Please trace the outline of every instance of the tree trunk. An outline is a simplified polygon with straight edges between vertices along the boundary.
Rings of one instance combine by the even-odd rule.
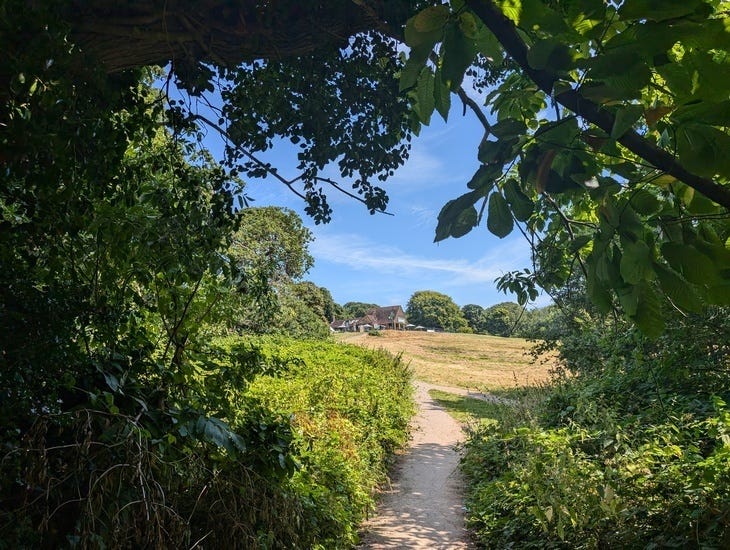
[[[271,0],[267,2],[247,0],[176,0],[158,1],[133,0],[126,2],[107,0],[92,2],[74,0],[63,16],[70,23],[73,41],[101,62],[109,73],[146,65],[164,65],[171,61],[208,62],[221,66],[233,66],[256,59],[277,59],[304,55],[328,44],[345,45],[349,37],[358,32],[379,28],[387,15],[402,11],[393,9],[403,2],[396,0]]]

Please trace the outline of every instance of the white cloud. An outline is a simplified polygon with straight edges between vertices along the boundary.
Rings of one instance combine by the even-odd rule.
[[[475,261],[469,261],[463,258],[447,259],[428,258],[407,253],[395,246],[372,242],[356,234],[340,234],[338,235],[320,235],[310,248],[316,260],[338,264],[357,271],[369,271],[385,275],[390,274],[401,277],[406,276],[411,277],[411,282],[429,282],[439,279],[443,287],[448,287],[481,284],[493,284],[494,279],[505,272],[525,265],[528,257],[526,247],[509,243],[502,243],[488,251],[485,255]]]

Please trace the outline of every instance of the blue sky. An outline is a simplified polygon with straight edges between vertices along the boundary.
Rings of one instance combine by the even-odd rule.
[[[317,225],[304,213],[302,201],[276,180],[250,181],[246,193],[255,199],[254,206],[274,205],[287,207],[297,211],[316,239],[309,247],[316,263],[305,278],[330,290],[336,302],[341,304],[349,301],[372,302],[383,306],[399,304],[405,306],[412,293],[419,290],[434,290],[451,296],[459,306],[473,303],[485,306],[515,299],[497,291],[494,279],[508,271],[530,266],[529,246],[518,231],[503,239],[493,236],[483,224],[461,239],[448,239],[437,244],[433,240],[438,212],[447,201],[467,191],[466,184],[479,165],[475,153],[484,131],[472,115],[462,116],[461,104],[455,104],[447,124],[435,114],[430,127],[424,127],[419,137],[414,139],[410,159],[383,185],[390,197],[389,210],[394,216],[370,215],[363,205],[333,190],[327,195],[335,214],[329,224]],[[296,150],[283,143],[265,156],[286,179],[295,176]],[[325,174],[341,182],[336,172]],[[541,298],[537,305],[544,305],[547,301]]]
[[[350,301],[406,306],[411,295],[418,290],[434,290],[450,296],[458,305],[477,304],[486,307],[504,301],[516,301],[514,297],[497,291],[494,280],[505,272],[530,267],[530,249],[523,236],[516,230],[506,238],[500,239],[490,233],[484,223],[462,238],[433,243],[438,213],[445,203],[467,191],[466,184],[478,167],[477,149],[484,130],[470,111],[463,115],[461,102],[453,95],[448,124],[435,113],[429,126],[413,139],[409,160],[383,186],[390,198],[388,210],[393,216],[380,214],[370,215],[364,205],[332,189],[327,195],[334,212],[330,223],[318,225],[305,214],[303,201],[274,178],[247,181],[246,194],[253,199],[252,206],[277,206],[290,208],[298,213],[315,238],[309,249],[316,262],[304,279],[327,288],[337,303],[343,304]],[[274,165],[285,179],[297,177],[296,162],[297,147],[281,140],[273,149],[257,157]],[[203,143],[216,156],[222,156],[222,139],[212,130]],[[341,178],[336,168],[321,174],[349,187],[349,182]],[[547,305],[550,301],[542,295],[533,306]],[[201,101],[196,107],[207,116],[210,111]],[[208,98],[215,103],[221,99]]]

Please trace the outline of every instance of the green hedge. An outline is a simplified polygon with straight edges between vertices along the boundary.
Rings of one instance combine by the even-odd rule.
[[[356,542],[358,525],[374,507],[374,490],[384,479],[391,453],[406,442],[408,423],[414,411],[411,375],[400,359],[382,351],[367,350],[359,347],[320,341],[307,342],[279,339],[259,339],[256,343],[267,358],[287,365],[286,371],[278,376],[261,376],[253,382],[248,393],[275,411],[291,417],[294,437],[293,450],[299,466],[286,485],[302,502],[306,513],[302,517],[302,529],[324,548],[345,547]]]
[[[374,504],[374,489],[383,481],[392,451],[407,441],[407,425],[414,410],[410,372],[397,356],[332,342],[263,338],[226,338],[201,351],[165,394],[158,389],[159,379],[149,375],[137,382],[136,396],[128,386],[93,397],[82,406],[68,413],[39,413],[30,425],[0,434],[4,450],[0,468],[0,509],[0,549],[49,548],[192,548],[198,543],[206,548],[349,548],[356,542],[358,525]],[[174,396],[163,402],[157,396]]]
[[[649,341],[630,328],[607,335],[603,326],[565,339],[560,350],[566,372],[542,393],[543,400],[527,409],[506,405],[471,431],[462,465],[470,482],[468,501],[468,523],[486,548],[554,548],[577,549],[627,548],[717,548],[730,548],[730,323],[725,313],[710,312],[703,317],[683,319],[671,325],[664,337]]]

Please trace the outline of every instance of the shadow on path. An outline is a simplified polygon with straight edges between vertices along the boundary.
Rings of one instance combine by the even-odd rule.
[[[376,517],[365,525],[366,532],[359,548],[366,549],[428,548],[433,549],[470,549],[464,523],[462,480],[458,469],[459,455],[454,446],[461,437],[461,429],[458,423],[431,399],[427,393],[431,386],[418,383],[416,395],[420,410],[414,421],[413,441],[407,453],[401,457],[394,473],[394,481],[390,489],[383,493]]]

